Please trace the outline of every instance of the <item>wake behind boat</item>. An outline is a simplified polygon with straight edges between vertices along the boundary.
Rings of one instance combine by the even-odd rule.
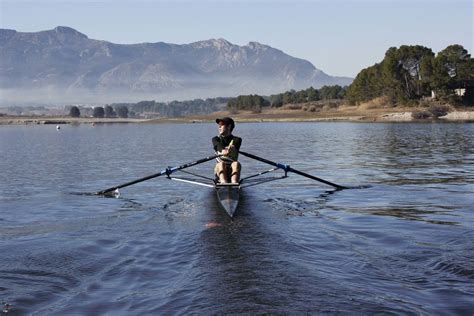
[[[217,179],[184,170],[193,166],[207,162],[222,156],[216,155],[207,157],[175,167],[169,167],[157,173],[113,187],[94,193],[95,195],[112,196],[116,197],[119,193],[119,189],[148,180],[154,178],[165,175],[167,179],[197,185],[203,186],[215,189],[220,205],[232,219],[237,211],[240,196],[240,192],[242,188],[260,184],[281,179],[288,177],[289,172],[295,173],[299,175],[334,187],[339,190],[349,188],[328,181],[292,168],[288,165],[275,162],[240,150],[239,153],[247,157],[273,166],[273,168],[259,172],[243,178],[237,183],[219,183]],[[279,176],[263,176],[275,171],[283,171],[284,174]],[[187,176],[175,175],[178,172],[188,175]]]

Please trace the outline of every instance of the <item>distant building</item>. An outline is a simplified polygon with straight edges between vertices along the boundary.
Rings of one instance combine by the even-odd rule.
[[[454,90],[456,95],[461,96],[461,97],[465,95],[466,89],[464,88],[458,88],[460,89],[456,89]]]
[[[454,89],[455,95],[462,97],[465,95],[466,91],[466,89],[464,88],[457,88],[459,89]],[[431,98],[434,99],[436,98],[436,93],[433,89],[431,92]]]

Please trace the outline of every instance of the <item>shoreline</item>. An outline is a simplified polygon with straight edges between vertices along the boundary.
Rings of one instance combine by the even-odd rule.
[[[271,109],[265,110],[260,113],[242,112],[235,114],[231,114],[227,111],[217,112],[206,115],[192,116],[173,118],[159,118],[153,119],[131,118],[84,118],[86,117],[75,118],[63,116],[48,117],[38,116],[0,116],[0,125],[44,125],[53,124],[57,125],[70,124],[89,124],[93,125],[97,124],[138,123],[156,124],[165,123],[201,123],[214,122],[215,118],[219,117],[230,116],[239,122],[363,122],[361,123],[373,122],[378,123],[383,122],[387,123],[402,122],[456,122],[465,123],[474,122],[474,110],[470,111],[463,110],[450,112],[446,115],[438,119],[416,120],[411,117],[412,109],[389,110],[385,109],[362,110],[343,108],[338,110],[319,112],[310,112],[298,110],[279,110]]]
[[[113,118],[75,118],[64,116],[56,116],[52,117],[42,116],[2,116],[0,119],[0,125],[53,125],[76,124],[99,124],[122,123],[139,123],[147,121],[146,119],[139,119],[127,118],[123,119]]]

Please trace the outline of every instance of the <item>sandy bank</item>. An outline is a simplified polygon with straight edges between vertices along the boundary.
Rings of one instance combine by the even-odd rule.
[[[243,122],[328,122],[342,121],[357,122],[408,122],[417,121],[412,118],[412,109],[406,109],[390,110],[384,109],[362,110],[351,108],[342,108],[336,110],[320,112],[312,112],[293,110],[266,110],[261,113],[241,112],[237,114],[230,114],[227,112],[217,112],[210,115],[189,117],[182,119],[187,121],[202,122],[212,121],[218,117],[229,116],[233,117],[236,121]],[[445,116],[440,118],[439,121],[468,122],[474,122],[474,111],[454,111]],[[423,120],[430,123],[433,120]]]
[[[474,111],[455,111],[449,113],[446,115],[439,118],[440,121],[453,121],[470,122],[474,122]],[[412,117],[412,112],[401,112],[399,113],[395,113],[385,114],[377,118],[381,121],[400,122],[404,122],[415,121]]]
[[[474,111],[458,111],[454,112],[451,112],[447,114],[447,115],[440,118],[441,119],[453,121],[469,121],[474,122]]]

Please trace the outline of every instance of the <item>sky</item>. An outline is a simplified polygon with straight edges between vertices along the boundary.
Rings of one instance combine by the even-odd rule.
[[[223,38],[236,45],[245,45],[253,41],[274,47],[292,56],[308,60],[317,68],[333,76],[355,77],[359,71],[381,61],[388,48],[404,45],[420,45],[430,48],[436,53],[453,44],[460,44],[473,55],[474,0],[344,0],[286,0],[274,1],[270,0],[210,1],[197,0],[193,1],[109,0],[0,0],[0,27],[25,32],[34,32],[52,29],[58,26],[69,26],[91,38],[122,44],[149,42],[161,42],[184,44],[214,38]]]

